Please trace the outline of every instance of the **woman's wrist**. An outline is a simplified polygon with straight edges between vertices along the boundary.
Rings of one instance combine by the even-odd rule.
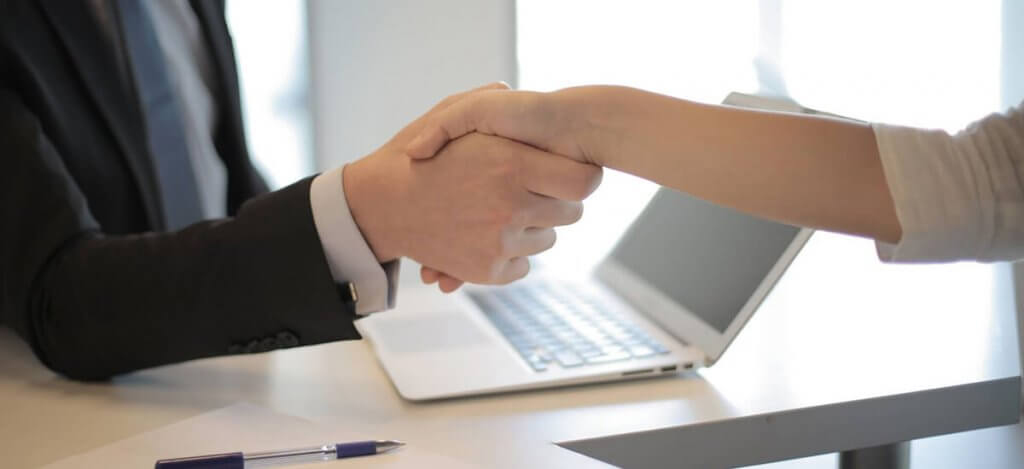
[[[624,86],[594,85],[566,89],[562,91],[573,122],[572,134],[576,137],[577,144],[589,163],[604,167],[616,167],[621,156],[629,153],[628,149],[632,144],[630,138],[636,131],[636,123],[629,120],[641,117],[636,107],[638,103],[633,95],[638,91]]]
[[[551,93],[552,106],[557,114],[556,120],[559,124],[558,132],[562,134],[557,138],[563,142],[558,146],[572,148],[571,157],[580,161],[600,166],[604,165],[605,150],[601,139],[607,130],[601,128],[605,125],[606,119],[600,101],[604,98],[595,86],[581,86],[559,90]]]

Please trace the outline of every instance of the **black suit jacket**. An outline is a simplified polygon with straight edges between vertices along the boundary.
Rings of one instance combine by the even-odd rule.
[[[198,223],[176,233],[164,232],[162,206],[139,104],[118,65],[115,51],[85,0],[0,0],[0,321],[14,328],[31,346],[45,366],[76,379],[100,379],[136,369],[202,357],[356,338],[353,300],[333,282],[312,220],[308,179],[271,194],[249,161],[245,143],[232,45],[224,19],[224,0],[192,0],[221,80],[215,98],[221,112],[214,141],[228,172],[228,219]]]

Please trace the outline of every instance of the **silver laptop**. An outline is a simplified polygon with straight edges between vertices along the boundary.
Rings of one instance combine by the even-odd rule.
[[[811,235],[812,231],[759,219],[667,189],[660,190],[589,279],[571,281],[537,275],[505,287],[469,287],[447,297],[426,289],[403,290],[400,311],[372,316],[357,323],[400,394],[408,400],[425,400],[665,375],[712,364],[722,355]]]

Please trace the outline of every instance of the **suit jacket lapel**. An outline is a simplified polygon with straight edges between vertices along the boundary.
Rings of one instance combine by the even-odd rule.
[[[204,32],[204,36],[210,48],[212,57],[218,73],[224,94],[228,96],[229,105],[238,106],[238,91],[236,86],[227,86],[237,83],[237,73],[235,67],[235,58],[231,47],[230,38],[224,19],[224,2],[219,0],[191,0],[191,5],[197,16]],[[232,95],[235,102],[231,102]]]
[[[146,134],[139,105],[132,92],[133,88],[120,72],[114,49],[106,38],[88,1],[40,0],[41,6],[67,50],[72,62],[115,139],[134,177],[151,226],[155,229],[162,229],[165,225],[162,207],[156,188],[156,177],[146,141]]]
[[[222,127],[232,134],[232,138],[238,139],[237,145],[244,146],[244,134],[240,111],[240,94],[234,53],[224,16],[224,0],[191,0],[190,2],[199,20],[215,66],[219,80],[219,92],[215,91],[221,113]],[[239,170],[238,166],[245,161],[238,161],[242,153],[236,152],[229,152],[219,155],[229,168]]]

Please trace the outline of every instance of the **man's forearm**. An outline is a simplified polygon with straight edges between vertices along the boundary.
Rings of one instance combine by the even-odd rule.
[[[331,278],[309,211],[309,180],[304,180],[281,190],[255,198],[245,204],[236,218],[198,223],[176,233],[156,233],[90,238],[76,241],[56,252],[33,282],[26,311],[16,313],[25,318],[12,324],[33,346],[40,358],[55,371],[76,379],[100,379],[132,370],[204,357],[360,338],[351,321],[355,318],[353,303],[341,294]]]
[[[621,170],[734,209],[799,225],[868,236],[891,243],[899,240],[901,233],[871,127],[867,125],[830,118],[767,112],[701,104],[629,88],[600,86],[564,90],[561,100],[582,110],[589,129],[580,144],[595,163]]]

